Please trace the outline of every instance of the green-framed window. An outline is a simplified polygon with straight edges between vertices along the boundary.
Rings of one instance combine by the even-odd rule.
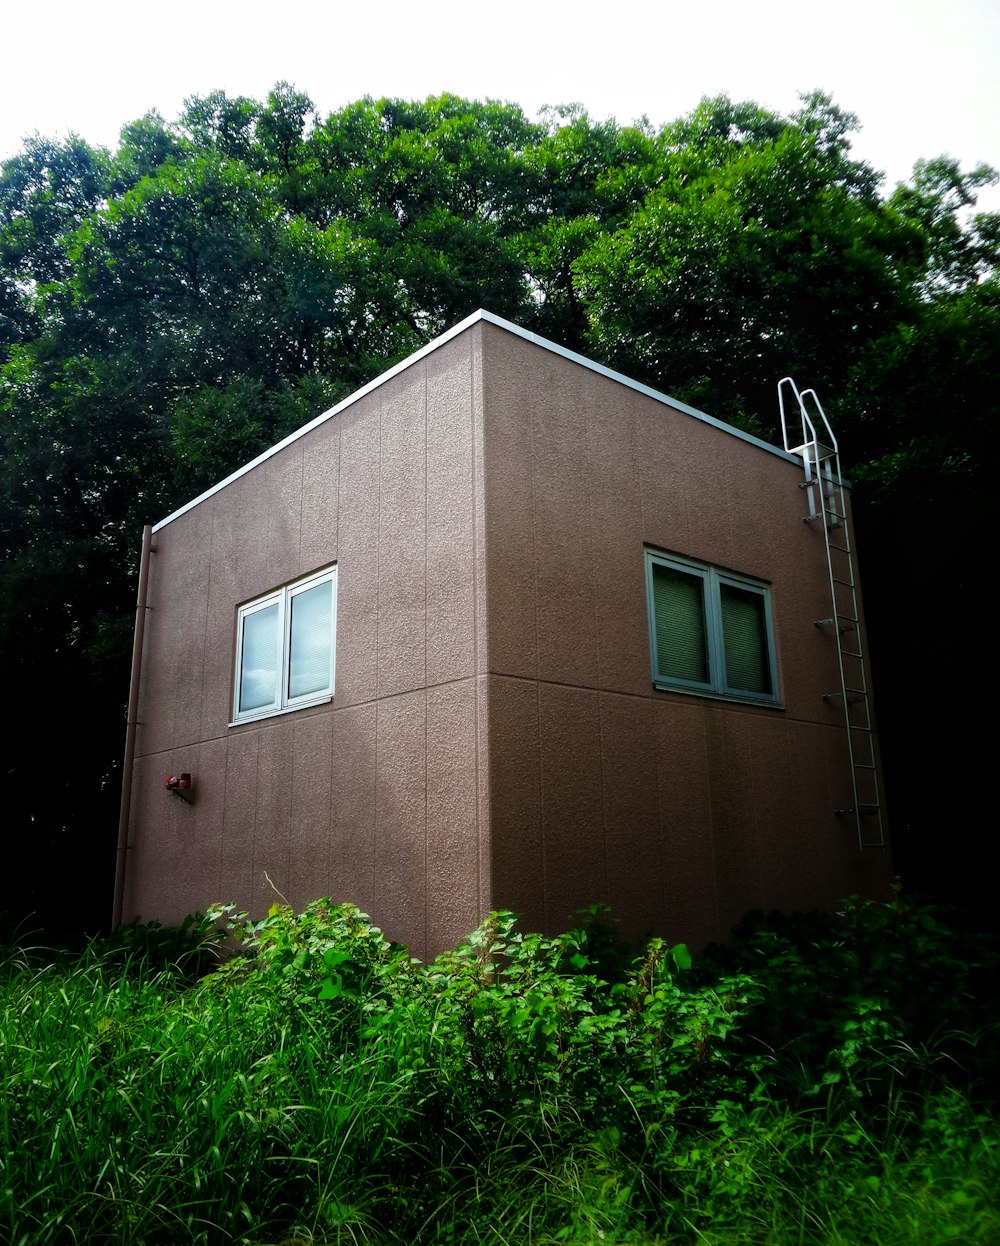
[[[778,691],[769,587],[764,583],[710,566],[646,549],[646,576],[653,683],[658,687],[770,704],[778,702]]]

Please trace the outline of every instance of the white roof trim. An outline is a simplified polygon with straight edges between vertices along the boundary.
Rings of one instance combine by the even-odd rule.
[[[783,450],[665,394],[520,327],[483,309],[479,309],[459,323],[366,384],[336,405],[313,419],[213,486],[154,525],[151,531],[155,533],[331,418],[339,414],[359,400],[480,321],[491,324],[541,348],[562,357],[659,402],[801,467],[801,459],[789,454]]]

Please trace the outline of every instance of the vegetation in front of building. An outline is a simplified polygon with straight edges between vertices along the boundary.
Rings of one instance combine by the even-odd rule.
[[[12,948],[0,968],[1,1239],[13,1244],[310,1243],[590,1244],[878,1243],[887,1246],[1000,1241],[1000,1028],[995,986],[1000,950],[996,941],[962,932],[926,906],[850,902],[839,915],[747,920],[733,943],[693,960],[685,948],[653,939],[633,957],[600,909],[558,939],[522,933],[511,913],[496,913],[455,950],[421,966],[352,907],[321,900],[298,916],[279,904],[259,923],[222,908],[178,931],[132,926],[70,958]]]

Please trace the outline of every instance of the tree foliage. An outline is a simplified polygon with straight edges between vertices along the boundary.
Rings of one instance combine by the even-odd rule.
[[[0,661],[27,727],[6,760],[16,829],[55,850],[81,827],[112,823],[136,547],[142,522],[157,518],[481,305],[728,420],[774,436],[774,381],[790,372],[821,391],[865,497],[881,503],[885,531],[897,527],[900,496],[918,510],[945,495],[956,531],[985,496],[983,465],[997,404],[1000,214],[974,214],[977,192],[996,175],[943,157],[918,163],[911,182],[885,195],[878,174],[850,151],[857,119],[817,92],[788,117],[724,98],[705,100],[688,116],[661,128],[594,120],[579,107],[550,109],[533,122],[515,105],[445,95],[423,101],[362,99],[322,119],[303,93],[279,83],[264,102],[217,93],[190,100],[176,123],[151,113],[123,127],[116,151],[34,137],[0,171]],[[52,776],[40,769],[39,747],[55,717],[93,745]]]

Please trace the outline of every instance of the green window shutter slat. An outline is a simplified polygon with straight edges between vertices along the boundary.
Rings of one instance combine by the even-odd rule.
[[[764,597],[759,593],[740,589],[723,583],[720,588],[722,622],[727,685],[729,689],[771,696],[773,691],[768,650],[767,628]]]
[[[708,684],[709,672],[703,578],[654,563],[652,570],[652,589],[658,671],[659,676]]]

